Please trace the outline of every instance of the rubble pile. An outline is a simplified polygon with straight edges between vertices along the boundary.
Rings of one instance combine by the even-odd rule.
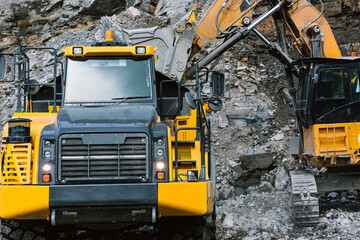
[[[357,192],[345,193],[331,193],[320,201],[327,207],[321,210],[320,225],[314,228],[304,228],[298,229],[292,225],[288,172],[296,167],[297,161],[288,154],[288,139],[296,135],[296,123],[282,65],[267,53],[265,46],[252,34],[221,57],[215,69],[225,71],[228,92],[221,111],[209,114],[212,128],[212,146],[216,153],[217,167],[217,183],[216,187],[218,239],[356,239],[360,234],[358,209],[352,210],[354,205],[359,204]],[[57,55],[62,56],[61,48],[70,45],[79,44],[88,45],[103,38],[99,23],[100,17],[107,15],[121,27],[126,28],[153,27],[157,25],[164,27],[174,23],[189,10],[195,10],[201,18],[212,1],[196,0],[177,1],[173,0],[44,0],[0,0],[0,52],[14,52],[21,41],[29,46],[51,46],[57,49]],[[325,16],[331,25],[343,53],[348,54],[352,51],[360,52],[360,44],[358,36],[360,25],[359,3],[355,1],[325,2]],[[0,83],[0,127],[3,127],[7,120],[15,112],[16,88],[12,83]],[[32,77],[40,82],[50,81],[51,72],[51,54],[32,51],[28,52],[36,59],[30,64],[38,70],[32,73]],[[275,40],[273,25],[270,20],[259,26],[259,30],[271,40]],[[217,41],[200,52],[198,59],[216,46]],[[209,86],[205,86],[204,93],[210,92]]]

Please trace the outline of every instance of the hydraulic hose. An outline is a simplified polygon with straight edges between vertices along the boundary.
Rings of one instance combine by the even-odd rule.
[[[222,31],[219,26],[218,23],[219,16],[222,11],[225,7],[228,1],[229,0],[226,0],[222,5],[220,9],[217,14],[215,24],[216,22],[216,27],[219,32],[223,34],[230,34],[232,33],[238,29],[240,28],[238,27],[237,27],[230,31]]]

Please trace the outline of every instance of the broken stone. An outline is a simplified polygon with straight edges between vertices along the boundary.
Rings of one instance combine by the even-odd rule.
[[[284,133],[282,132],[278,133],[272,138],[276,141],[279,141],[283,139],[284,139]]]
[[[132,6],[128,8],[127,11],[134,17],[140,16],[141,15],[140,11],[136,8]]]
[[[221,117],[220,119],[219,117],[219,128],[224,128],[228,126],[228,122],[226,118]]]
[[[84,14],[101,16],[102,15],[111,15],[115,13],[120,10],[124,9],[126,6],[126,0],[89,0],[85,2],[87,3],[82,3],[83,8],[81,12]]]
[[[232,167],[233,168],[237,166],[239,164],[237,163],[236,162],[232,160],[228,160],[228,162],[231,168]]]
[[[332,199],[338,198],[339,196],[340,195],[336,192],[332,192],[328,194],[328,197]]]
[[[225,214],[224,212],[225,217],[224,217],[222,222],[223,226],[223,227],[228,228],[232,228],[234,224],[233,221],[233,216],[228,213]]]
[[[232,190],[231,188],[229,189],[225,189],[221,190],[221,192],[219,194],[219,199],[221,200],[225,200],[229,198],[230,197],[231,197]]]
[[[252,237],[258,234],[259,233],[258,230],[250,230],[248,234],[251,238]]]
[[[280,167],[277,172],[275,176],[275,187],[278,189],[286,188],[286,186],[285,186],[289,178],[288,174],[285,169],[284,167]]]
[[[240,187],[236,187],[235,190],[235,195],[238,196],[245,194],[245,192],[244,188]]]
[[[251,186],[256,185],[260,183],[260,180],[256,178],[250,177],[252,178],[247,179],[246,182],[247,184]]]
[[[356,190],[352,189],[347,191],[348,195],[354,196],[358,196],[358,192]]]
[[[240,156],[240,162],[248,169],[265,169],[272,165],[274,161],[274,153],[260,153],[258,154],[246,155]]]
[[[262,181],[260,185],[259,186],[260,191],[265,192],[271,192],[273,187],[272,187],[271,183],[266,181]]]

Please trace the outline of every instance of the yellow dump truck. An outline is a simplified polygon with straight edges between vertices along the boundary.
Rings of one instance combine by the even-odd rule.
[[[203,230],[196,229],[188,234],[199,239],[215,239],[214,210],[215,160],[211,153],[209,121],[205,118],[209,103],[223,94],[223,75],[216,72],[211,73],[213,96],[206,98],[200,94],[203,82],[197,78],[193,87],[198,90],[195,97],[176,80],[171,80],[156,72],[154,67],[156,59],[153,46],[139,45],[131,46],[113,41],[111,33],[107,33],[106,42],[95,43],[91,46],[71,46],[65,48],[62,75],[58,76],[56,67],[60,62],[56,57],[56,49],[20,46],[18,53],[2,54],[0,61],[1,69],[0,76],[4,80],[14,80],[18,87],[18,100],[17,111],[4,127],[0,167],[1,171],[0,200],[1,234],[4,239],[27,239],[26,234],[40,232],[30,228],[18,230],[26,223],[49,223],[53,226],[78,226],[82,228],[105,227],[115,228],[131,224],[154,224],[159,230],[160,238],[170,239],[185,226],[201,226]],[[54,57],[54,78],[49,83],[40,83],[30,77],[31,61],[25,53],[30,50],[49,51]],[[57,239],[55,228],[47,227],[42,233],[44,238]],[[10,72],[6,72],[6,59],[12,59],[13,65]]]

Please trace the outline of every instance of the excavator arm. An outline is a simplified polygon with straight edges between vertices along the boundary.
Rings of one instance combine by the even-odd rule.
[[[267,4],[270,9],[252,21],[252,11],[264,1],[258,1],[253,2],[246,0],[241,1],[235,0],[226,0],[224,1],[215,1],[201,20],[197,26],[195,33],[194,46],[195,51],[201,48],[213,40],[221,34],[234,34],[230,39],[222,44],[206,57],[200,61],[199,65],[207,65],[220,55],[246,36],[252,31],[263,41],[268,45],[270,50],[275,50],[277,56],[283,64],[287,54],[286,44],[280,44],[283,51],[279,53],[276,44],[269,41],[256,30],[256,27],[272,15],[280,25],[285,25],[294,40],[292,44],[302,57],[341,57],[340,51],[330,27],[323,15],[323,6],[322,1],[320,13],[312,4],[305,0],[274,1]],[[190,76],[195,72],[191,69],[187,71],[187,76]],[[278,35],[285,34],[279,31],[282,27],[278,27]]]
[[[293,44],[301,55],[307,57],[341,57],[340,51],[331,29],[327,21],[323,15],[323,3],[321,2],[321,9],[320,13],[312,4],[305,0],[301,0],[299,1],[292,1],[287,8],[282,9],[282,18],[288,29],[295,40]],[[316,42],[320,41],[320,49],[317,49]]]

